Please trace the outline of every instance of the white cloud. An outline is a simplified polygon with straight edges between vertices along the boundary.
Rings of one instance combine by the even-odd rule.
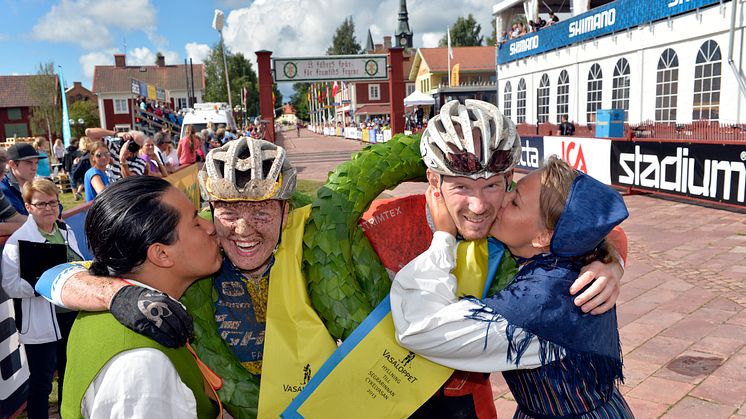
[[[421,47],[428,48],[437,47],[440,40],[445,32],[426,32],[428,33],[423,33],[421,39],[422,39],[422,43]]]
[[[62,0],[58,5],[54,5],[47,14],[42,17],[32,29],[32,35],[35,39],[56,42],[69,42],[90,50],[110,47],[112,43],[112,37],[110,29],[118,29],[126,31],[140,30],[150,33],[155,28],[156,16],[155,8],[150,4],[150,0],[129,0],[125,2],[114,0]]]
[[[5,41],[10,39],[10,37],[6,34],[0,33],[0,42]]]
[[[128,51],[126,59],[127,65],[140,66],[154,65],[156,60],[156,55],[158,51],[153,51],[146,47],[139,47]],[[179,64],[180,58],[178,53],[166,50],[159,51],[164,55],[166,64],[172,65],[173,64]]]
[[[185,45],[186,58],[192,58],[195,63],[202,63],[208,55],[210,51],[210,46],[206,44],[202,44],[194,42],[190,42]]]
[[[85,79],[90,82],[92,80],[94,72],[94,67],[97,65],[114,65],[114,60],[113,55],[116,51],[109,51],[107,52],[101,51],[99,52],[93,52],[85,54],[79,57],[79,62],[81,66],[82,72]]]
[[[374,43],[383,43],[382,36],[392,36],[398,24],[399,0],[385,0],[375,2],[356,0],[320,0],[312,2],[300,0],[255,0],[251,5],[228,13],[224,33],[226,45],[232,52],[240,52],[255,62],[255,51],[264,49],[273,51],[273,56],[278,57],[322,55],[331,43],[334,32],[346,16],[353,16],[356,29],[356,39],[363,48],[365,44],[369,27],[374,38]],[[496,0],[467,0],[455,3],[448,0],[408,0],[409,26],[415,35],[415,47],[435,46],[447,27],[455,22],[457,17],[472,14],[482,26],[482,34],[485,38],[491,34],[492,7]]]

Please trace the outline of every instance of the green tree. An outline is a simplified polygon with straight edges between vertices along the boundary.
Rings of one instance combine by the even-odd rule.
[[[158,65],[160,59],[164,57],[164,56],[159,50],[156,54],[156,57],[153,64]]]
[[[481,46],[483,43],[483,38],[481,34],[481,25],[477,23],[472,14],[469,14],[467,18],[462,17],[458,17],[455,23],[450,27],[451,41],[451,47],[474,46]],[[439,47],[447,47],[447,32],[439,42]]]
[[[355,27],[352,16],[348,16],[341,25],[337,28],[333,37],[331,46],[326,50],[326,55],[344,55],[359,54],[362,50],[360,45],[357,41],[355,35]]]
[[[309,120],[308,93],[310,84],[308,83],[299,82],[293,84],[294,93],[291,97],[290,101],[295,109],[297,117],[302,120]]]
[[[486,45],[491,46],[495,46],[497,42],[496,23],[495,19],[492,19],[492,31],[491,36],[486,39],[485,41]]]
[[[30,78],[28,87],[30,96],[35,104],[31,109],[31,116],[30,120],[32,132],[32,135],[44,135],[51,139],[61,131],[61,105],[59,101],[60,91],[58,83],[58,79],[55,74],[53,61],[39,64],[37,68],[37,76]]]
[[[68,109],[68,113],[69,119],[76,121],[76,125],[73,128],[72,136],[77,137],[82,136],[86,128],[93,127],[99,127],[100,125],[99,112],[95,102],[83,100],[78,100],[71,104]],[[84,120],[84,125],[77,125],[77,123],[80,119]]]

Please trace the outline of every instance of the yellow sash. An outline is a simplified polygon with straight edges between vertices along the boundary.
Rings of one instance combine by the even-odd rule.
[[[302,262],[302,241],[305,223],[310,213],[310,205],[291,212],[282,234],[281,245],[275,256],[275,262],[270,272],[267,318],[261,381],[259,399],[259,418],[277,418],[337,347],[335,342],[311,305],[306,289],[306,282],[301,270]]]
[[[387,298],[345,342],[322,369],[318,376],[282,416],[287,419],[304,417],[310,418],[345,417],[366,418],[404,418],[409,416],[435,393],[452,374],[452,369],[436,364],[399,346],[396,341],[393,322]],[[460,242],[457,253],[457,268],[454,272],[458,279],[458,295],[482,296],[487,271],[488,248],[486,239],[472,242]]]

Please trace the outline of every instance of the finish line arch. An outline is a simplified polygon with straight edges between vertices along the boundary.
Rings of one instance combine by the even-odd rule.
[[[314,57],[272,58],[272,52],[264,50],[256,51],[258,70],[260,102],[260,112],[262,119],[272,121],[267,127],[265,139],[273,143],[277,140],[274,125],[274,103],[272,97],[272,86],[274,82],[300,82],[361,81],[388,80],[390,104],[390,113],[392,134],[404,133],[404,110],[405,84],[403,72],[403,48],[395,47],[389,49],[388,54],[363,55],[320,56]],[[328,65],[321,63],[344,63],[344,65]]]

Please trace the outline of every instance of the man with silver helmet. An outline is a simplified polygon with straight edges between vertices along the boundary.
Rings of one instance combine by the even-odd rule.
[[[207,293],[214,303],[210,318],[202,324],[195,318],[195,324],[225,342],[230,352],[217,348],[225,356],[232,353],[243,368],[265,386],[267,369],[263,367],[265,339],[268,335],[268,309],[270,277],[283,278],[276,284],[305,284],[300,265],[303,231],[311,206],[291,210],[289,200],[295,189],[297,172],[287,159],[283,148],[266,141],[244,137],[212,150],[198,176],[203,201],[209,203],[219,243],[225,256],[220,270],[213,276],[197,282],[189,291]],[[77,307],[87,311],[109,310],[123,324],[170,347],[182,346],[192,334],[192,319],[179,304],[165,295],[156,295],[142,287],[132,286],[115,279],[94,276],[79,266],[62,265],[44,275],[38,289],[56,305]],[[309,304],[306,308],[290,307],[291,311],[303,310],[304,320],[297,334],[305,339],[296,344],[312,346],[313,352],[296,347],[298,370],[317,371],[337,346]],[[263,415],[276,416],[287,406],[294,393],[269,399],[262,407]],[[162,304],[170,308],[156,317],[141,308],[146,297],[148,304]],[[191,341],[202,357],[204,331]],[[233,366],[213,365],[209,366],[220,376]],[[286,298],[281,291],[276,298]],[[275,344],[276,349],[284,345]]]

